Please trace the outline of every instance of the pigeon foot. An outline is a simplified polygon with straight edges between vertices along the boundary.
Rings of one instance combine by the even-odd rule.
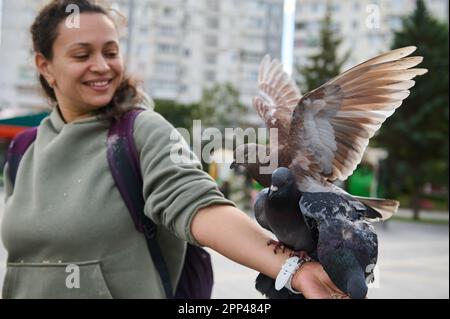
[[[277,254],[279,249],[280,250],[281,250],[283,254],[285,252],[286,246],[281,242],[270,239],[270,240],[267,241],[267,245],[269,246],[272,245],[276,246],[274,248],[274,254]]]
[[[294,256],[298,257],[303,260],[308,261],[312,260],[311,259],[308,254],[307,251],[303,251],[302,250],[298,251],[293,251],[290,253],[290,257],[294,257]]]

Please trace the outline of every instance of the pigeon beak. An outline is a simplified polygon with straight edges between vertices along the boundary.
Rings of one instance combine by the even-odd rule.
[[[230,169],[235,169],[237,166],[237,164],[234,160],[230,165]]]
[[[279,189],[277,186],[271,185],[269,189],[268,196],[269,200],[271,200],[275,194]]]

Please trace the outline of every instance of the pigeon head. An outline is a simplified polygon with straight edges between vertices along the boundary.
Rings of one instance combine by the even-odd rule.
[[[296,182],[295,178],[293,174],[289,169],[284,167],[280,167],[275,170],[272,174],[272,178],[271,185],[269,191],[269,199],[290,197],[292,193],[297,191]]]

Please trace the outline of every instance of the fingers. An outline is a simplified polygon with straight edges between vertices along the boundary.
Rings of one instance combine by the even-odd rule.
[[[352,299],[347,295],[343,293],[337,292],[336,293],[332,293],[331,295],[331,299]]]

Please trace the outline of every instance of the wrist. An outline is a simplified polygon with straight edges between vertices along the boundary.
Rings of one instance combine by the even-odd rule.
[[[302,293],[298,291],[291,285],[298,281],[295,279],[304,263],[310,261],[309,257],[306,258],[302,257],[293,256],[286,260],[276,278],[275,282],[275,286],[276,290],[280,290],[285,288],[296,294]]]
[[[300,293],[302,293],[301,288],[299,284],[299,276],[302,266],[304,266],[304,263],[303,263],[292,276],[291,280],[291,284],[292,288]]]

